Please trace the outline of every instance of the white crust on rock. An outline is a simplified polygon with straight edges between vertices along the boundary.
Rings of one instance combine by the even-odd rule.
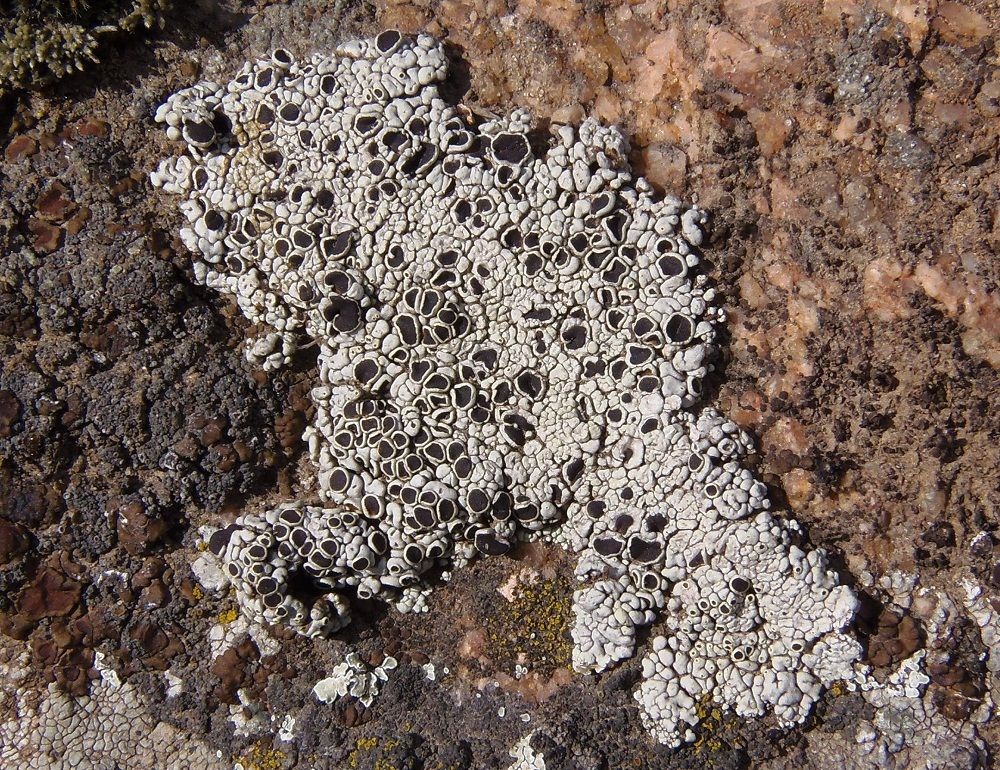
[[[246,344],[249,358],[267,370],[287,365],[303,342],[317,344],[320,376],[312,394],[317,415],[304,436],[316,466],[321,505],[293,503],[241,519],[210,538],[246,614],[270,623],[285,622],[307,635],[328,634],[350,621],[344,591],[383,599],[406,611],[424,610],[430,572],[449,574],[477,553],[502,554],[516,539],[543,536],[580,554],[579,577],[598,581],[575,593],[574,666],[596,673],[633,654],[636,630],[666,608],[670,639],[659,638],[644,663],[646,680],[637,694],[652,733],[675,744],[696,721],[691,705],[705,694],[747,716],[774,710],[783,722],[801,721],[829,678],[849,669],[858,650],[836,636],[853,614],[853,598],[828,570],[823,552],[799,550],[796,525],[770,517],[765,487],[741,464],[752,445],[745,432],[710,408],[695,413],[723,314],[698,268],[705,213],[662,198],[627,167],[628,144],[620,132],[587,119],[578,127],[559,125],[541,140],[524,110],[474,127],[437,93],[448,69],[442,47],[426,35],[408,40],[392,30],[301,62],[282,51],[245,66],[229,84],[205,82],[175,94],[156,112],[169,137],[186,143],[186,154],[163,161],[152,183],[184,197],[182,238],[194,253],[196,279],[234,298],[248,320],[268,330]],[[326,592],[305,602],[293,587],[303,575]],[[747,590],[733,591],[733,576],[745,577]]]

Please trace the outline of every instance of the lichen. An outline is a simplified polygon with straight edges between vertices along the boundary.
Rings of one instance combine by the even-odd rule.
[[[339,698],[350,696],[357,699],[364,707],[370,707],[379,694],[383,683],[387,681],[392,671],[396,669],[398,662],[394,657],[387,656],[377,665],[369,665],[355,653],[349,653],[344,661],[335,666],[330,676],[319,681],[313,688],[313,692],[317,699],[325,703],[330,703]]]
[[[531,740],[534,734],[528,733],[515,743],[511,748],[508,755],[514,760],[512,764],[508,766],[507,770],[546,770],[546,764],[543,755],[535,751],[531,744]]]
[[[88,63],[96,62],[99,45],[105,39],[115,34],[130,33],[163,25],[165,14],[173,0],[113,0],[109,2],[88,2],[84,0],[44,0],[37,2],[22,0],[1,0],[0,5],[0,94],[17,89],[34,88],[84,68]]]
[[[91,686],[88,696],[79,697],[61,691],[53,685],[37,690],[29,686],[37,676],[25,651],[14,656],[0,655],[0,699],[4,704],[4,714],[0,724],[0,767],[22,770],[52,770],[56,768],[167,767],[218,768],[216,750],[182,730],[159,720],[148,712],[146,701],[148,693],[130,681],[124,681],[111,669],[96,662],[101,678]]]
[[[384,753],[389,754],[401,746],[400,740],[390,737],[381,740],[374,736],[363,736],[356,739],[355,748],[347,755],[347,767],[353,770],[362,766],[362,762],[367,761],[372,770],[396,770],[393,764],[385,757],[380,755]]]
[[[236,760],[236,767],[240,770],[281,770],[287,766],[288,758],[283,752],[264,743],[256,743]]]
[[[568,580],[558,577],[552,580],[540,579],[530,582],[519,582],[512,591],[510,602],[503,602],[498,611],[490,614],[485,622],[489,656],[497,663],[513,671],[520,664],[542,673],[547,673],[556,668],[571,666],[573,645],[570,636],[570,627],[572,619],[572,585]]]
[[[712,371],[717,327],[725,317],[699,268],[705,213],[657,194],[628,168],[628,143],[618,131],[588,119],[579,126],[554,126],[545,140],[523,110],[475,125],[439,96],[448,65],[442,47],[426,35],[410,41],[392,30],[298,63],[286,50],[247,65],[226,85],[205,81],[174,95],[156,112],[170,139],[185,141],[187,153],[165,160],[151,178],[155,185],[183,197],[181,237],[194,254],[195,279],[230,296],[264,334],[248,342],[247,356],[268,371],[289,364],[303,343],[316,343],[319,362],[315,420],[304,433],[316,468],[318,502],[293,501],[259,514],[249,512],[211,536],[210,549],[222,559],[243,611],[260,621],[286,623],[305,635],[325,635],[350,622],[348,595],[383,599],[403,611],[421,611],[437,574],[451,575],[477,554],[503,554],[519,539],[546,538],[580,555],[575,574],[585,585],[573,594],[572,664],[580,672],[600,672],[633,655],[638,629],[663,614],[670,637],[656,637],[643,661],[644,680],[636,694],[650,732],[669,745],[692,739],[702,696],[744,718],[773,711],[784,725],[802,721],[826,685],[853,674],[860,647],[841,632],[854,615],[855,598],[828,567],[824,552],[806,548],[796,523],[772,515],[765,487],[745,465],[752,439],[716,411],[700,406],[703,379]]]

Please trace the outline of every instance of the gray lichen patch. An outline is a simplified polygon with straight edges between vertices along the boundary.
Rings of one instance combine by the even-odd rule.
[[[673,636],[654,641],[637,695],[649,728],[662,742],[678,744],[697,721],[693,703],[706,693],[744,717],[774,711],[783,723],[799,723],[827,684],[850,675],[861,648],[840,632],[854,614],[854,597],[828,568],[823,551],[802,551],[797,524],[771,516],[765,487],[743,464],[752,442],[735,424],[699,403],[723,315],[699,267],[704,213],[660,197],[627,166],[628,143],[618,131],[588,120],[540,138],[523,110],[474,126],[438,93],[448,73],[443,49],[433,39],[387,32],[299,62],[283,50],[244,67],[226,86],[207,81],[173,95],[156,113],[169,138],[184,142],[185,154],[165,160],[151,178],[155,185],[183,197],[183,239],[194,254],[196,279],[234,298],[247,319],[271,330],[247,343],[248,358],[270,370],[289,364],[296,349],[311,341],[320,353],[315,418],[304,433],[317,473],[319,504],[294,502],[241,518],[211,538],[246,613],[270,623],[285,622],[306,635],[325,635],[350,622],[347,594],[386,600],[402,611],[421,611],[436,574],[450,575],[477,554],[505,554],[518,539],[545,537],[579,554],[577,577],[591,582],[573,595],[573,664],[581,672],[599,672],[634,654],[636,631],[666,609]]]
[[[37,692],[28,692],[24,686],[31,676],[26,654],[0,648],[0,701],[4,707],[0,728],[0,766],[28,770],[47,770],[51,768],[69,768],[77,770],[144,765],[155,767],[185,767],[194,770],[221,770],[232,765],[222,760],[206,743],[165,722],[156,720],[147,711],[143,692],[131,682],[121,682],[113,670],[99,666],[100,676],[87,696],[77,697],[52,686]]]

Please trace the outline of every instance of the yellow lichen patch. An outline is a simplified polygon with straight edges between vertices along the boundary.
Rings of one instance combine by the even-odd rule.
[[[374,736],[357,738],[355,747],[347,757],[347,766],[352,769],[359,767],[362,756],[371,753],[377,749],[383,752],[391,752],[400,745],[399,741],[393,738],[386,739],[381,742]],[[380,756],[375,758],[372,770],[397,770],[386,758]]]
[[[239,614],[237,608],[230,608],[218,614],[217,621],[223,625],[227,625],[233,622],[237,619]]]
[[[283,752],[261,743],[257,743],[244,754],[236,759],[236,765],[244,770],[283,770],[287,762],[287,757]]]
[[[845,682],[841,681],[836,681],[829,689],[829,695],[835,698],[843,696],[849,691]]]
[[[559,667],[570,665],[572,657],[572,642],[569,634],[572,617],[572,586],[567,578],[557,577],[551,580],[541,579],[531,582],[519,582],[510,591],[510,602],[501,603],[498,612],[487,616],[485,623],[488,655],[500,665],[512,669],[519,664],[531,670],[549,672]]]
[[[705,695],[696,706],[695,711],[699,721],[697,727],[697,737],[693,745],[694,750],[701,752],[719,752],[726,746],[721,734],[725,728],[723,712],[714,703],[711,695]]]
[[[196,585],[192,588],[191,593],[192,597],[196,600],[200,600],[204,597],[204,593],[201,587]]]
[[[370,752],[378,745],[378,739],[374,737],[361,737],[357,739],[355,747],[347,757],[347,763],[349,768],[358,768],[361,756]]]

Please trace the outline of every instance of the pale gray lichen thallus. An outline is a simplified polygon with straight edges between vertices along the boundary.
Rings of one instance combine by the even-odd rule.
[[[246,613],[312,635],[328,634],[349,622],[348,594],[383,598],[404,612],[424,609],[432,569],[451,572],[477,554],[502,554],[519,538],[545,537],[579,554],[573,635],[575,668],[596,673],[634,654],[636,628],[662,616],[670,633],[650,643],[637,696],[649,731],[666,744],[688,740],[705,697],[748,717],[773,710],[784,723],[801,722],[825,685],[852,672],[860,647],[841,632],[854,614],[855,599],[827,568],[824,552],[800,550],[796,523],[769,514],[765,488],[742,463],[751,441],[735,424],[699,403],[722,313],[698,266],[704,213],[655,192],[628,168],[628,144],[620,132],[587,119],[579,126],[555,126],[542,146],[524,110],[474,126],[438,93],[448,69],[441,45],[425,35],[411,40],[391,31],[298,61],[284,50],[246,65],[229,83],[203,82],[171,96],[155,116],[184,148],[152,174],[153,184],[179,196],[196,279],[235,299],[243,315],[271,330],[246,344],[248,357],[268,370],[286,365],[304,340],[317,345],[319,376],[312,393],[317,415],[304,434],[315,466],[319,500],[244,515],[211,538]],[[308,605],[288,587],[303,573],[328,592]]]

